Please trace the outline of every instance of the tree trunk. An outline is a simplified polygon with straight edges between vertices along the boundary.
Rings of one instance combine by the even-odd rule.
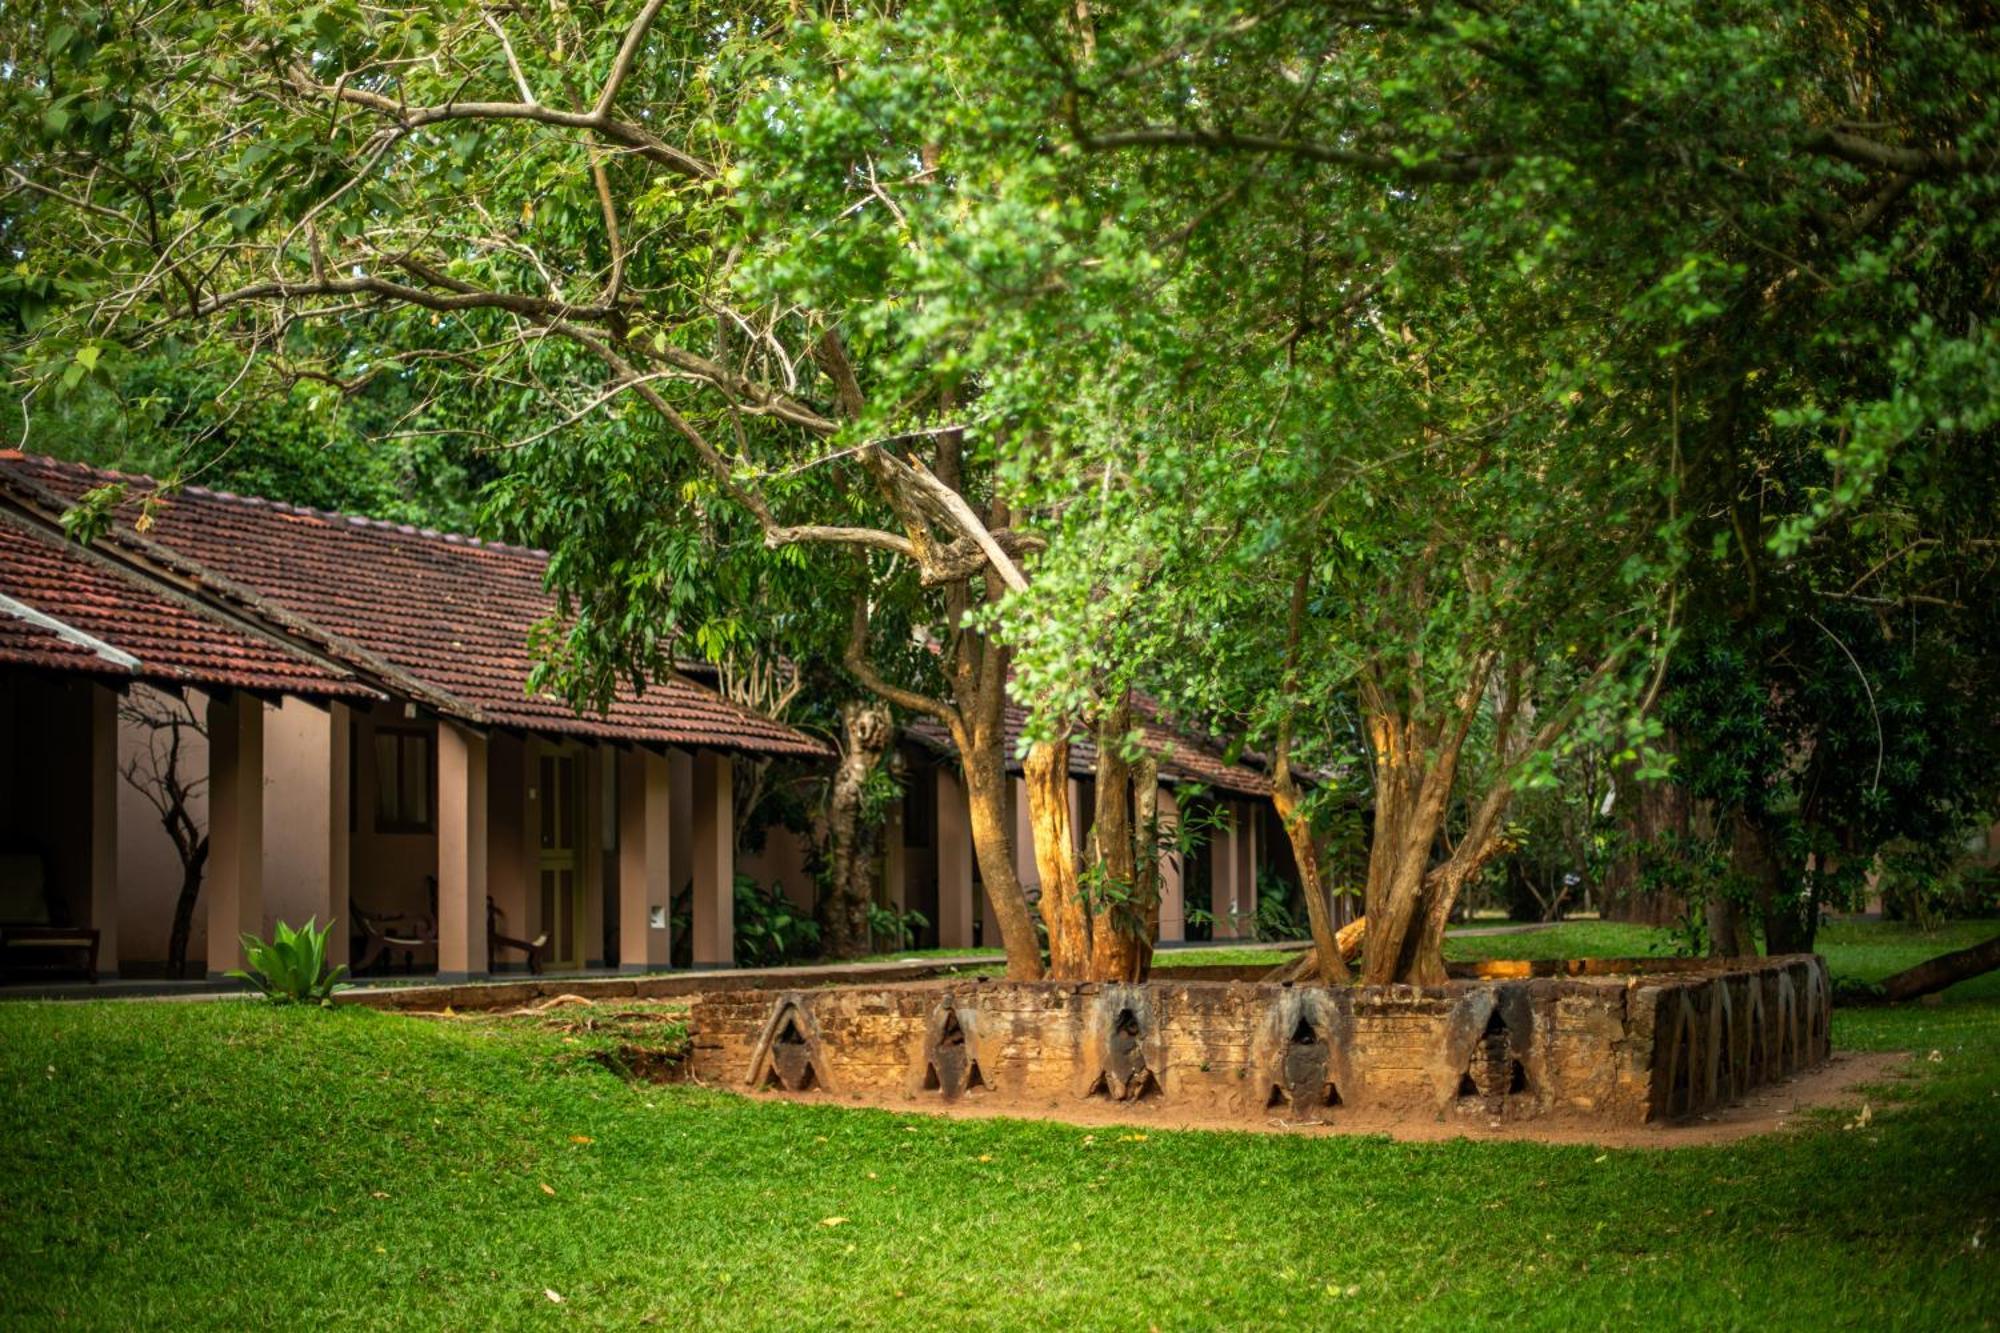
[[[1338,943],[1320,863],[1320,850],[1313,836],[1309,820],[1301,808],[1290,760],[1295,723],[1294,705],[1288,700],[1277,734],[1273,768],[1273,803],[1293,852],[1308,913],[1314,972],[1324,985],[1346,982],[1351,977]],[[1310,579],[1304,571],[1294,581],[1290,606],[1286,656],[1286,685],[1288,696],[1296,687]]]
[[[1142,906],[1143,923],[1138,954],[1138,972],[1128,980],[1143,981],[1149,973],[1160,925],[1161,893],[1158,809],[1159,784],[1157,759],[1149,754],[1135,761],[1131,775],[1135,821],[1135,897]]]
[[[1602,888],[1600,915],[1606,920],[1654,926],[1670,926],[1684,919],[1688,905],[1678,894],[1645,886],[1642,859],[1668,838],[1686,839],[1691,833],[1691,812],[1687,790],[1671,780],[1642,781],[1637,777],[1639,763],[1635,760],[1621,768],[1617,782],[1620,820],[1625,841],[1632,848],[1608,869]],[[1662,748],[1671,752],[1675,743],[1671,732],[1662,740]]]
[[[1008,801],[1008,779],[1003,762],[1004,740],[989,744],[975,743],[964,764],[972,836],[985,892],[995,911],[1007,960],[1007,976],[1015,980],[1035,980],[1045,975],[1036,924],[1015,866],[1012,815]]]
[[[848,700],[840,706],[843,728],[843,751],[833,778],[829,806],[829,885],[824,914],[826,955],[837,960],[862,956],[870,951],[869,907],[874,895],[875,840],[864,826],[863,808],[868,780],[880,763],[894,734],[887,706],[877,701]]]
[[[1709,940],[1710,957],[1725,958],[1755,956],[1756,950],[1755,943],[1741,910],[1734,902],[1712,896],[1704,906],[1704,918]]]
[[[203,880],[206,859],[209,852],[209,838],[204,835],[195,844],[191,855],[183,858],[183,880],[176,902],[168,946],[168,970],[172,976],[187,977],[187,959],[192,920]]]
[[[1281,757],[1276,766],[1273,795],[1274,805],[1293,852],[1308,913],[1316,978],[1325,985],[1347,982],[1351,975],[1341,951],[1334,945],[1337,932],[1322,876],[1318,847],[1312,835],[1310,823],[1300,808],[1299,796],[1287,759]]]
[[[1365,984],[1379,985],[1442,974],[1442,956],[1421,964],[1417,956],[1422,941],[1430,860],[1441,829],[1456,764],[1457,743],[1410,733],[1386,719],[1371,719],[1378,732],[1399,732],[1378,743],[1378,755],[1387,754],[1388,763],[1378,761],[1374,840],[1371,846],[1365,914],[1372,925],[1361,978]],[[1440,753],[1434,763],[1426,766],[1421,756],[1427,739],[1440,746],[1450,744],[1450,754]]]
[[[1263,978],[1267,982],[1297,981],[1322,975],[1317,956],[1318,949],[1315,945],[1296,958],[1276,967]],[[1335,946],[1343,962],[1343,967],[1359,955],[1366,943],[1367,933],[1367,919],[1364,915],[1339,928],[1335,937]]]
[[[1038,743],[1030,748],[1023,767],[1035,859],[1041,880],[1043,920],[1049,934],[1049,977],[1081,980],[1088,976],[1091,954],[1090,923],[1082,897],[1069,800],[1069,746],[1066,740]]]
[[[1981,944],[1933,958],[1888,978],[1881,985],[1884,1000],[1891,1002],[1905,1001],[1942,990],[1960,981],[2000,968],[2000,934]]]
[[[1006,686],[1010,657],[1004,646],[967,632],[955,653],[954,694],[962,724],[953,735],[960,751],[968,801],[969,823],[981,879],[1001,932],[1009,980],[1037,980],[1044,975],[1041,941],[1015,862],[1013,814],[1008,798],[1006,714]],[[989,592],[996,597],[999,589],[989,586]]]
[[[1797,892],[1799,872],[1788,864],[1782,849],[1782,830],[1774,828],[1767,817],[1738,814],[1732,832],[1732,868],[1754,882],[1758,916],[1763,927],[1765,952],[1772,955],[1812,952],[1818,910],[1812,900]]]
[[[1089,841],[1092,882],[1084,904],[1090,919],[1090,960],[1087,975],[1092,981],[1142,981],[1150,962],[1151,940],[1145,929],[1158,905],[1142,901],[1134,809],[1133,769],[1123,753],[1125,737],[1130,728],[1129,700],[1122,695],[1098,720],[1094,819]]]

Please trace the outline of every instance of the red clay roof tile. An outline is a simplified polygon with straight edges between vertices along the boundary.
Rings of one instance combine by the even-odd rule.
[[[338,639],[348,641],[442,696],[433,705],[484,724],[550,733],[784,755],[821,756],[828,752],[821,742],[677,676],[655,682],[641,695],[622,688],[606,714],[579,714],[561,699],[528,693],[529,630],[555,609],[543,582],[548,557],[540,551],[353,516],[334,514],[189,486],[177,491],[157,513],[148,538]],[[0,453],[0,470],[73,501],[87,491],[117,481],[129,486],[128,508],[156,481],[35,456]]]
[[[310,696],[372,697],[374,693],[350,674],[241,627],[195,603],[71,544],[63,536],[14,515],[0,515],[0,594],[57,625],[41,623],[0,605],[0,662],[167,684],[235,688]]]

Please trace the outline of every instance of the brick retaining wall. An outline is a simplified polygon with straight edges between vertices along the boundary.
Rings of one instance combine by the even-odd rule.
[[[693,1073],[722,1085],[794,1092],[816,1090],[877,1100],[943,1102],[965,1096],[1043,1106],[1079,1099],[1171,1105],[1219,1116],[1335,1118],[1343,1112],[1464,1113],[1506,1118],[1583,1117],[1629,1124],[1686,1117],[1819,1062],[1827,1055],[1830,989],[1822,960],[1805,956],[1737,960],[1625,960],[1621,973],[1605,974],[1602,959],[1585,964],[1484,964],[1440,987],[1326,987],[1164,979],[1138,985],[949,980],[910,984],[704,993],[693,1004]]]

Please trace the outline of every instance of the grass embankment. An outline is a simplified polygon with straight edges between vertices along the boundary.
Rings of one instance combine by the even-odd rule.
[[[288,1011],[245,1002],[0,1004],[0,1319],[24,1327],[498,1326],[1187,1328],[1304,1326],[1985,1327],[2000,1311],[2000,979],[1982,978],[1935,1004],[1837,1016],[1836,1043],[1916,1049],[1916,1076],[1875,1093],[1872,1124],[1824,1115],[1803,1129],[1725,1147],[1633,1152],[1514,1143],[1399,1144],[1375,1139],[1088,1130],[1047,1123],[960,1121],[746,1101],[703,1089],[626,1083],[595,1060],[610,1034],[558,1017],[531,1024],[441,1021],[364,1010]],[[1836,973],[1874,978],[1956,941],[1875,926],[1835,930],[1824,942]],[[1463,941],[1484,954],[1519,953],[1519,939]],[[1604,942],[1591,925],[1557,952]]]

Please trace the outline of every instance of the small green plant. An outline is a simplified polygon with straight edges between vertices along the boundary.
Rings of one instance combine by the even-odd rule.
[[[892,952],[914,946],[917,934],[929,926],[928,919],[921,913],[914,910],[904,912],[883,904],[870,903],[868,909],[869,924],[873,945],[879,952]]]
[[[326,960],[326,942],[334,923],[320,928],[312,917],[298,931],[279,921],[272,940],[268,943],[249,933],[241,936],[248,970],[233,970],[226,975],[246,981],[272,1002],[328,1005],[334,993],[350,988],[339,979],[348,971],[344,963],[328,967]]]
[[[735,960],[738,966],[777,966],[799,961],[818,953],[821,930],[819,923],[797,909],[777,882],[764,889],[749,875],[737,874],[734,883],[734,904]]]

